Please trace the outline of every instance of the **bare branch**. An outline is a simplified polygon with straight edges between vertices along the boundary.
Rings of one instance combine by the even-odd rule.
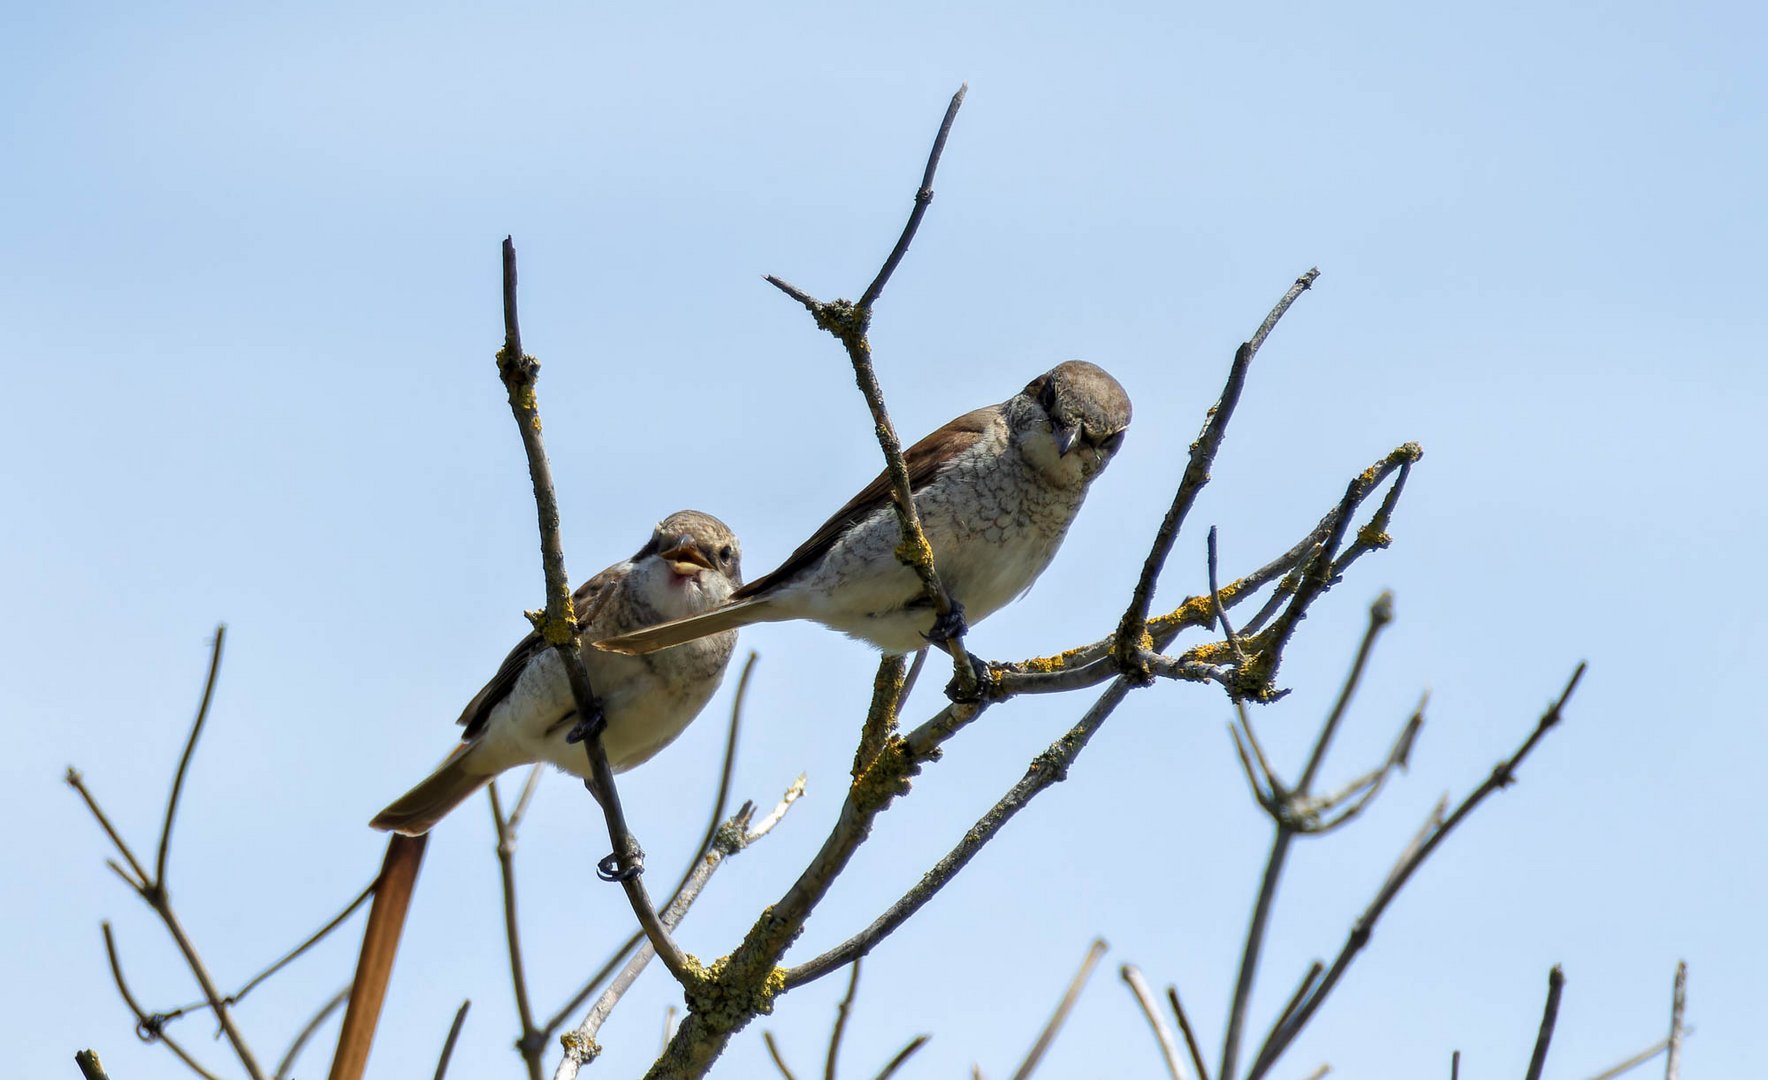
[[[915,196],[913,209],[900,237],[874,279],[862,295],[857,306],[867,312],[874,306],[889,279],[905,254],[933,197],[932,182],[957,113],[967,92],[966,82],[954,93],[937,134],[926,164],[921,184]]]
[[[516,837],[512,821],[517,817],[514,811],[508,819],[503,814],[497,782],[495,777],[486,787],[497,839],[496,847],[502,892],[505,933],[511,978],[521,1032],[516,1044],[531,1080],[538,1080],[542,1074],[541,1056],[545,1045],[545,1035],[535,1028],[520,939],[513,861]],[[535,772],[531,772],[527,787],[531,790]]]
[[[1217,527],[1212,524],[1207,535],[1207,570],[1211,604],[1217,622],[1237,661],[1244,665],[1247,661],[1247,656],[1228,619],[1226,609],[1222,602],[1218,579]]]
[[[1331,740],[1355,694],[1377,638],[1381,632],[1393,619],[1392,593],[1382,592],[1370,607],[1367,627],[1339,695],[1318,736],[1316,743],[1296,788],[1298,794],[1305,795],[1310,792]]]
[[[74,1059],[81,1072],[83,1080],[109,1080],[96,1051],[91,1049],[83,1049],[75,1053]]]
[[[1563,711],[1588,666],[1580,662],[1555,702],[1547,709],[1516,752],[1495,766],[1490,776],[1458,805],[1446,819],[1440,819],[1440,807],[1402,856],[1374,898],[1354,924],[1343,947],[1319,985],[1295,1011],[1288,1021],[1271,1035],[1249,1075],[1249,1080],[1257,1080],[1280,1056],[1297,1034],[1303,1029],[1371,937],[1379,918],[1408,880],[1443,840],[1493,792],[1514,782],[1516,770],[1545,735],[1561,721]]]
[[[933,196],[931,184],[957,111],[968,89],[962,85],[951,101],[933,145],[911,215],[900,238],[858,303],[842,300],[823,302],[771,275],[766,279],[804,305],[819,326],[840,340],[849,357],[857,383],[867,403],[890,480],[892,500],[903,538],[896,556],[920,578],[923,591],[942,624],[953,612],[953,602],[939,578],[932,549],[922,529],[899,438],[888,413],[872,361],[867,334],[873,305],[907,249]],[[979,686],[959,633],[946,642],[953,658],[954,675],[962,697],[975,698]]]
[[[538,515],[547,600],[545,612],[530,616],[542,637],[557,650],[566,672],[577,714],[587,730],[583,741],[591,775],[589,785],[601,807],[614,853],[609,859],[619,870],[603,875],[621,883],[635,915],[669,972],[685,987],[693,977],[686,960],[661,923],[640,878],[643,851],[627,825],[602,743],[599,726],[591,721],[600,714],[581,654],[581,645],[563,553],[558,504],[542,437],[535,386],[540,362],[523,352],[517,310],[517,262],[512,239],[506,237],[502,245],[505,345],[497,352],[497,364],[527,457]]]
[[[774,1063],[779,1070],[784,1080],[796,1080],[795,1075],[786,1063],[778,1045],[771,1031],[763,1030],[763,1039],[766,1047]]]
[[[1167,992],[1169,1003],[1175,1016],[1200,1080],[1210,1080],[1210,1075],[1192,1026],[1180,1000],[1176,985],[1169,985]]]
[[[83,776],[73,767],[69,765],[64,778],[66,783],[79,794],[96,821],[134,872],[133,879],[114,862],[108,863],[115,872],[145,897],[152,884],[147,872],[101,808],[84,782]]]
[[[1156,535],[1116,635],[1116,656],[1128,671],[1133,664],[1133,650],[1140,648],[1150,604],[1157,580],[1196,495],[1208,481],[1210,469],[1242,391],[1250,364],[1269,332],[1299,295],[1310,287],[1319,274],[1317,267],[1300,276],[1267,316],[1252,338],[1237,348],[1222,395],[1209,413],[1199,438],[1192,444],[1189,459],[1171,504]]]
[[[1612,1080],[1651,1060],[1668,1049],[1669,1039],[1660,1040],[1642,1051],[1590,1078],[1590,1080]],[[1692,1029],[1684,1029],[1684,1036],[1692,1034]]]
[[[659,915],[665,927],[672,930],[686,914],[712,875],[725,860],[767,834],[783,817],[792,804],[803,795],[805,781],[802,774],[788,789],[774,809],[751,827],[754,805],[747,803],[719,830],[713,848],[695,863],[677,894]],[[566,1052],[554,1074],[554,1080],[574,1080],[582,1066],[595,1058],[601,1051],[594,1038],[613,1009],[652,958],[654,951],[647,940],[606,989],[580,1025],[562,1037]]]
[[[433,1080],[444,1080],[450,1060],[471,1004],[470,999],[466,999],[456,1013],[441,1051]]]
[[[1673,986],[1673,999],[1671,1027],[1667,1042],[1666,1080],[1679,1080],[1681,1050],[1683,1038],[1683,1016],[1685,1011],[1687,966],[1685,961],[1678,961]]]
[[[1050,1046],[1072,1008],[1097,962],[1104,954],[1108,947],[1103,939],[1095,938],[1078,970],[1052,1015],[1024,1060],[1013,1075],[1012,1080],[1026,1080],[1033,1072]]]
[[[930,1039],[929,1035],[923,1034],[917,1036],[894,1057],[877,1076],[874,1080],[889,1080],[909,1058],[925,1045]]]
[[[861,972],[862,961],[856,959],[852,965],[848,988],[838,1007],[836,1019],[832,1028],[826,1059],[824,1075],[825,1080],[837,1080],[837,1065],[840,1046],[855,998]]]
[[[166,809],[158,850],[153,888],[164,891],[170,840],[183,784],[211,704],[219,670],[225,635],[225,624],[216,627],[209,667],[197,713],[175,774]]]
[[[545,771],[545,763],[537,763],[530,768],[514,807],[505,822],[507,829],[513,837],[534,798],[539,783]]]
[[[297,1034],[276,1069],[273,1080],[289,1080],[291,1069],[313,1036],[333,1012],[344,1005],[348,998],[351,987],[346,985],[330,998],[308,1021]]]
[[[1460,1074],[1460,1063],[1461,1053],[1458,1049],[1452,1052],[1451,1065],[1451,1076],[1450,1080],[1459,1080]]]
[[[1550,969],[1548,994],[1530,1064],[1525,1075],[1526,1080],[1540,1080],[1556,1022],[1564,981],[1562,968],[1556,964]]]
[[[1172,1080],[1187,1080],[1180,1060],[1178,1048],[1171,1032],[1164,1023],[1153,995],[1140,970],[1133,964],[1120,965],[1120,976],[1128,986],[1149,1023],[1161,1051],[1163,1059]]]
[[[145,1041],[161,1043],[191,1070],[204,1080],[220,1080],[216,1075],[204,1067],[154,1023],[153,1019],[138,1003],[128,986],[122,971],[110,922],[106,921],[101,924],[108,961],[120,995],[137,1020],[137,1035]]]

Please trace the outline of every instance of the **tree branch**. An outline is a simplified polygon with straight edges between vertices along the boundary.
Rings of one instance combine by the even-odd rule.
[[[1530,1064],[1525,1075],[1526,1080],[1540,1080],[1544,1069],[1545,1061],[1555,1026],[1565,977],[1561,968],[1557,963],[1550,969],[1548,994]]]
[[[1178,1048],[1171,1032],[1164,1023],[1152,993],[1139,969],[1130,963],[1120,966],[1120,976],[1129,988],[1149,1023],[1162,1054],[1163,1061],[1172,1080],[1187,1080],[1180,1060]]]
[[[137,1019],[137,1034],[143,1041],[162,1043],[187,1067],[204,1080],[219,1080],[216,1076],[197,1061],[177,1042],[161,1030],[150,1015],[141,1007],[132,993],[122,972],[111,925],[106,921],[101,924],[107,957],[119,995]]]
[[[289,1080],[290,1072],[304,1048],[327,1018],[347,1001],[351,989],[347,984],[330,998],[308,1021],[297,1034],[279,1063],[272,1080]]]
[[[1104,940],[1096,938],[1091,944],[1087,953],[1059,1003],[1024,1060],[1013,1075],[1012,1080],[1027,1080],[1032,1074],[1061,1028],[1095,966],[1108,947]]]
[[[1679,1080],[1680,1058],[1684,1032],[1683,1019],[1686,1001],[1686,988],[1687,966],[1685,961],[1678,961],[1673,986],[1673,999],[1671,1027],[1667,1042],[1666,1080]]]
[[[433,1080],[444,1080],[457,1041],[463,1027],[466,1016],[471,1004],[470,999],[463,1001],[453,1020],[441,1051]]]

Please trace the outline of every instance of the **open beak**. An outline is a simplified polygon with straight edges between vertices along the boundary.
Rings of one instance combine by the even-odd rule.
[[[1057,423],[1053,423],[1053,433],[1060,456],[1065,457],[1075,446],[1080,434],[1080,429],[1078,425],[1071,427]]]
[[[675,574],[685,577],[696,575],[703,569],[707,570],[714,569],[713,563],[701,552],[699,548],[684,537],[675,548],[661,553],[661,557],[668,563]]]

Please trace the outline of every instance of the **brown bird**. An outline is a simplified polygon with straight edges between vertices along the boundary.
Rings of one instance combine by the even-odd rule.
[[[458,804],[504,770],[543,760],[581,777],[589,771],[586,752],[565,738],[575,725],[576,709],[560,656],[535,632],[517,644],[492,678],[467,705],[457,722],[465,726],[461,744],[431,775],[379,813],[371,826],[411,836],[425,833]],[[596,574],[574,593],[575,610],[586,641],[708,611],[726,602],[742,582],[738,540],[726,525],[710,515],[686,509],[663,520],[637,554]],[[698,714],[719,685],[736,642],[735,630],[725,630],[658,657],[627,657],[584,646],[583,657],[606,724],[602,738],[609,764],[617,773],[642,763],[675,739]]]
[[[916,575],[895,557],[900,538],[887,475],[882,473],[830,518],[776,570],[741,588],[721,607],[594,642],[598,649],[637,655],[668,648],[756,622],[809,619],[864,640],[891,654],[913,651],[932,639],[945,640],[1022,595],[1050,563],[1092,483],[1118,450],[1131,417],[1130,399],[1114,377],[1091,363],[1072,359],[1039,376],[1007,401],[956,418],[910,447],[904,454],[917,511],[957,617],[939,628]]]

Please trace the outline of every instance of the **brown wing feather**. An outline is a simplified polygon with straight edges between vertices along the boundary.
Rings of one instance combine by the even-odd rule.
[[[888,470],[884,470],[821,526],[776,569],[738,589],[731,598],[737,600],[763,595],[774,587],[784,583],[825,554],[843,532],[878,509],[891,504],[891,488]],[[954,419],[908,448],[904,456],[912,492],[917,492],[937,476],[945,465],[980,439],[1000,417],[999,406],[991,406],[976,410]]]
[[[508,655],[492,678],[467,704],[457,722],[465,726],[462,738],[469,741],[477,737],[491,712],[510,693],[521,673],[532,660],[548,646],[537,632],[529,632]],[[601,605],[613,591],[605,587],[616,578],[617,565],[598,573],[577,589],[572,597],[578,625],[583,628],[591,624]]]

